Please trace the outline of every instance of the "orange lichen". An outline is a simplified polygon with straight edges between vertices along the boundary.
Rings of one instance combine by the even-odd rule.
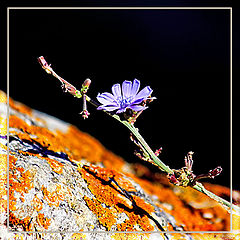
[[[48,229],[48,227],[49,227],[51,223],[51,219],[48,218],[43,215],[45,214],[39,213],[37,217],[37,220],[38,224],[46,229]]]
[[[25,218],[21,219],[17,218],[10,210],[9,217],[9,222],[14,226],[18,226],[22,227],[24,231],[31,231],[32,229],[31,217],[29,216]]]
[[[86,133],[80,132],[76,127],[70,126],[66,134],[58,130],[54,133],[43,127],[31,125],[29,125],[22,119],[12,114],[9,119],[9,123],[10,127],[19,129],[23,132],[18,133],[15,131],[11,132],[21,139],[32,140],[29,134],[35,135],[34,141],[36,141],[44,147],[55,152],[62,152],[68,155],[70,159],[78,160],[85,159],[93,163],[102,162],[113,169],[120,169],[125,164],[122,158],[115,156],[112,152],[108,151],[95,139]]]
[[[19,138],[20,137],[25,139],[25,136],[29,140],[31,140],[28,135],[31,134],[35,136],[34,140],[36,141],[44,147],[46,147],[50,150],[56,151],[57,152],[61,152],[65,150],[64,145],[64,143],[65,139],[58,138],[54,133],[47,129],[42,127],[32,125],[28,125],[25,121],[18,117],[12,114],[9,118],[9,123],[10,127],[15,128],[22,130],[22,133],[19,134]],[[26,133],[25,135],[24,135],[22,134]]]
[[[135,195],[132,196],[138,207],[142,208],[143,209],[147,212],[149,213],[154,212],[154,206],[151,205],[151,204],[144,202],[146,201],[141,198],[137,196],[133,196]]]
[[[10,174],[9,178],[10,188],[11,186],[14,190],[23,194],[24,193],[28,193],[30,189],[32,189],[34,187],[33,182],[33,177],[29,170],[24,171],[26,172],[20,172],[20,176],[18,176],[15,174]],[[16,173],[18,170],[19,169],[16,169]]]
[[[104,151],[102,155],[100,160],[107,169],[111,169],[119,171],[121,171],[124,166],[124,161],[121,157],[117,156],[111,152],[105,149],[104,150]]]
[[[85,174],[85,178],[87,176],[93,178],[98,178],[98,180],[105,181],[107,182],[114,178],[116,180],[117,180],[118,185],[128,191],[136,191],[133,185],[130,181],[129,179],[125,178],[123,174],[119,172],[112,169],[109,169],[97,166],[91,164],[88,166],[84,166],[83,168],[79,168],[79,171],[84,174]],[[88,173],[90,174],[87,174]]]
[[[112,209],[107,208],[102,206],[100,202],[95,199],[91,199],[86,196],[84,196],[84,200],[85,200],[90,210],[94,212],[98,217],[98,219],[101,225],[105,227],[108,231],[112,229],[111,228],[116,222],[117,212]]]
[[[14,195],[15,191],[21,193],[19,198],[23,203],[24,199],[24,193],[28,193],[30,189],[34,187],[33,181],[33,177],[32,173],[28,170],[25,171],[22,167],[16,167],[16,163],[17,159],[13,156],[9,155],[9,207],[11,211],[15,211],[16,209],[16,204],[17,200]]]
[[[65,199],[65,195],[62,189],[61,185],[56,185],[55,188],[56,189],[52,191],[48,191],[43,185],[41,189],[44,195],[44,199],[48,202],[49,206],[54,206],[59,207],[60,202]]]
[[[154,207],[149,204],[144,202],[142,198],[132,195],[132,201],[124,195],[116,184],[109,180],[114,177],[114,179],[120,187],[126,191],[136,191],[130,181],[123,177],[123,175],[113,170],[110,170],[103,168],[90,165],[89,167],[79,168],[79,170],[82,175],[83,179],[85,179],[88,184],[88,188],[94,195],[95,199],[84,198],[88,206],[98,217],[99,222],[105,226],[109,230],[116,221],[117,217],[119,213],[125,213],[128,218],[123,223],[117,224],[117,229],[120,231],[136,231],[134,226],[137,225],[144,231],[150,231],[155,230],[153,226],[150,222],[148,216],[154,211]]]
[[[9,99],[9,105],[10,107],[18,112],[20,112],[29,116],[32,116],[32,109],[23,104],[19,102],[14,101],[11,99]]]
[[[43,206],[43,204],[41,200],[36,196],[38,195],[35,195],[35,196],[31,202],[33,207],[36,211],[41,211]]]
[[[212,192],[219,196],[226,197],[228,197],[229,198],[228,200],[230,201],[230,189],[227,187],[221,186],[221,185],[206,183],[204,183],[204,185],[206,188],[207,189]]]
[[[170,185],[166,188],[159,184],[153,184],[148,181],[137,178],[133,176],[131,177],[140,184],[143,189],[149,194],[157,196],[160,203],[155,203],[164,210],[174,216],[176,220],[178,225],[184,225],[184,230],[189,231],[219,231],[224,229],[229,231],[229,223],[230,217],[228,213],[214,201],[209,199],[208,197],[190,188],[178,188],[182,191],[174,192]],[[187,204],[191,202],[205,204],[208,208],[196,209]],[[205,213],[207,213],[213,217],[210,219],[204,217]],[[203,202],[207,200],[206,204]],[[188,220],[191,219],[191,221]]]
[[[104,148],[101,143],[94,138],[88,134],[80,131],[75,127],[73,126],[69,126],[68,131],[67,133],[63,133],[59,131],[57,131],[59,137],[64,139],[64,144],[66,148],[71,149],[68,154],[72,159],[76,160],[85,159],[92,163],[96,163],[101,162],[111,168],[117,169],[121,169],[124,164],[124,160],[122,158],[115,155],[111,152]]]
[[[57,172],[55,173],[61,174],[63,170],[63,167],[64,165],[58,161],[53,159],[47,158],[47,161],[50,166],[54,172]]]

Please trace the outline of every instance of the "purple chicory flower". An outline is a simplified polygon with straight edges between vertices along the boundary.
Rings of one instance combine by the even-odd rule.
[[[103,94],[98,94],[97,99],[102,105],[101,105],[96,109],[100,110],[111,111],[117,110],[116,114],[120,113],[125,112],[127,108],[131,109],[134,111],[138,112],[146,109],[148,107],[140,105],[143,101],[148,99],[151,94],[153,90],[148,86],[144,88],[139,92],[138,93],[140,86],[140,81],[134,78],[133,82],[125,80],[122,84],[122,88],[121,89],[120,84],[114,84],[112,87],[112,92],[113,94],[107,92],[101,93]]]

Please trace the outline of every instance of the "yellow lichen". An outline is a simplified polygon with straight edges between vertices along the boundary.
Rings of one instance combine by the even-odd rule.
[[[0,154],[0,212],[6,212],[7,206],[7,173],[7,155]]]
[[[6,136],[7,134],[7,119],[4,117],[0,117],[0,135]]]
[[[74,240],[86,240],[86,238],[85,234],[79,233],[74,233],[73,235],[72,233],[71,239]]]
[[[150,240],[151,238],[150,239],[150,234],[148,233],[114,233],[116,234],[112,234],[111,239],[116,240]]]

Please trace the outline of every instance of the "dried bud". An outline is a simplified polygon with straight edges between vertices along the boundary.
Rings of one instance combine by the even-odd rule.
[[[64,92],[68,92],[74,95],[76,91],[76,89],[73,85],[65,83],[62,84],[62,90],[63,88]]]
[[[220,166],[219,166],[214,169],[209,171],[208,176],[211,178],[213,178],[219,175],[222,171],[222,167]]]
[[[195,176],[195,175],[185,167],[184,167],[178,170],[173,170],[174,173],[170,174],[168,174],[167,178],[168,176],[169,181],[175,185],[184,187],[191,186],[196,182],[194,182]]]
[[[185,161],[185,165],[190,172],[192,169],[193,162],[192,157],[192,155],[195,153],[191,151],[189,153],[188,151],[187,157],[186,155],[184,159]]]
[[[179,181],[177,179],[174,174],[170,174],[166,177],[168,177],[169,181],[175,185],[179,185]]]
[[[86,110],[84,110],[80,113],[84,119],[89,118],[87,117],[91,114]]]
[[[159,148],[159,149],[155,151],[155,155],[158,156],[159,156],[159,155],[162,151],[162,147]]]
[[[189,151],[191,152],[188,152],[188,158],[191,159],[192,159],[192,155],[195,153],[193,151]]]
[[[39,64],[40,64],[45,71],[49,74],[51,74],[50,68],[51,70],[50,66],[46,61],[43,56],[40,56],[38,59]]]

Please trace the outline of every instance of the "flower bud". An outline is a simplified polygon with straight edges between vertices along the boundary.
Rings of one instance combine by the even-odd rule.
[[[220,166],[219,166],[214,169],[209,171],[208,176],[211,178],[213,178],[219,175],[222,171],[222,167]]]
[[[50,66],[46,61],[43,56],[39,56],[41,57],[38,57],[38,61],[39,63],[45,71],[49,74],[52,72],[49,70],[50,68]]]
[[[82,85],[81,92],[81,93],[86,94],[91,83],[91,81],[88,77],[83,83]]]
[[[88,87],[88,89],[91,83],[91,81],[88,77],[83,83],[82,87],[83,86],[84,87]]]

